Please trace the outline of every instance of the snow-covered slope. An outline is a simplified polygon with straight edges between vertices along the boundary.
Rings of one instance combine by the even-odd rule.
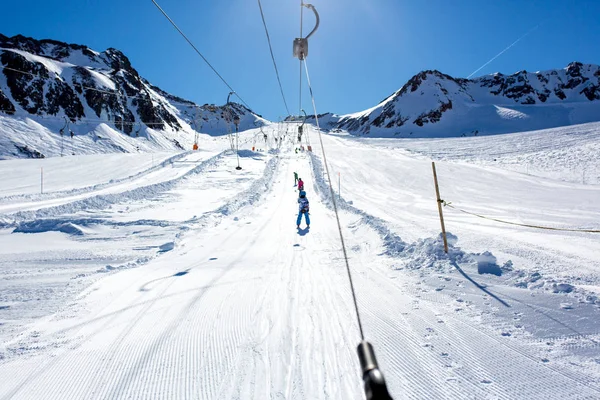
[[[437,137],[472,136],[524,131],[577,124],[600,120],[600,66],[573,62],[563,69],[531,73],[526,71],[521,71],[511,75],[495,74],[470,80],[452,77],[434,70],[424,71],[414,76],[400,89],[374,107],[354,114],[343,115],[321,114],[321,126],[331,129],[343,129],[357,135],[368,135],[372,137]]]
[[[0,174],[21,171],[14,179],[0,181],[0,398],[21,399],[107,398],[286,399],[365,399],[355,350],[360,334],[319,148],[313,154],[295,153],[294,132],[275,143],[276,126],[270,125],[264,153],[251,151],[253,135],[240,152],[241,171],[234,153],[215,150],[162,155],[150,164],[147,155],[110,154],[99,177],[85,172],[102,167],[102,158],[93,155],[37,160],[7,160],[0,167]],[[499,223],[445,207],[446,227],[451,233],[448,256],[443,252],[430,161],[435,158],[443,198],[459,208],[513,222],[563,228],[600,229],[599,185],[577,182],[580,173],[570,170],[571,154],[563,148],[575,149],[582,160],[577,166],[598,177],[598,123],[564,129],[460,139],[401,140],[324,136],[331,176],[340,179],[339,210],[365,336],[374,345],[393,399],[600,399],[600,272],[598,237],[594,233],[544,230]],[[297,197],[292,173],[302,176],[311,206],[311,227],[296,229]],[[34,193],[41,166],[48,175],[48,193]],[[71,159],[85,168],[70,177]],[[540,173],[551,164],[560,180]],[[529,174],[513,165],[521,160],[530,166]],[[124,175],[120,163],[132,170]]]
[[[62,152],[55,144],[66,140],[67,146],[77,148],[78,154],[93,152],[129,152],[139,150],[178,150],[191,148],[196,131],[211,135],[223,135],[234,129],[230,121],[236,116],[240,117],[240,131],[266,123],[262,118],[240,104],[234,103],[222,107],[206,104],[202,106],[167,93],[141,77],[124,54],[113,48],[100,53],[83,46],[48,40],[37,40],[21,36],[9,37],[0,35],[0,145],[0,158],[56,156]]]

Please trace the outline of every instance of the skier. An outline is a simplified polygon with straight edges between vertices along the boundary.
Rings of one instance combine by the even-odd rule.
[[[298,181],[298,176],[297,172],[294,172],[294,178],[295,180],[294,185],[296,185]]]
[[[299,191],[303,191],[304,187],[304,183],[301,178],[298,178],[298,189]]]
[[[299,211],[297,219],[297,227],[299,230],[302,217],[303,214],[305,217],[307,228],[311,227],[310,226],[309,209],[309,202],[307,198],[306,197],[306,192],[302,191],[300,192],[300,196],[298,199],[299,207]]]

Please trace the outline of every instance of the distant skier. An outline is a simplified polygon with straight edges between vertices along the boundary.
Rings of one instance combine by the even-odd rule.
[[[298,176],[297,172],[294,172],[294,178],[295,180],[294,185],[296,185],[298,181]]]
[[[301,178],[298,178],[298,189],[299,191],[303,191],[304,189],[304,183]]]
[[[299,207],[299,211],[297,219],[297,227],[299,230],[302,217],[303,214],[305,217],[307,228],[311,227],[310,226],[309,209],[309,202],[304,191],[300,191],[300,196],[298,199]]]

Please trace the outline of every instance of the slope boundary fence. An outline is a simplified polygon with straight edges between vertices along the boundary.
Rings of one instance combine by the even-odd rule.
[[[509,221],[484,215],[469,211],[452,205],[452,202],[448,202],[440,198],[436,173],[435,170],[435,162],[432,162],[434,184],[436,188],[436,200],[438,204],[472,216],[496,222],[510,225],[545,230],[569,232],[592,233],[600,233],[600,229],[572,228],[551,227],[532,224],[528,224]],[[444,231],[443,215],[442,215],[441,206],[439,210],[440,214],[440,218],[442,222],[442,231]],[[444,237],[444,241],[446,241],[445,236],[445,232],[442,232]]]
[[[513,222],[487,216],[468,211],[454,206],[451,202],[447,202],[443,200],[441,200],[442,205],[449,208],[480,218],[506,224],[525,227],[546,230],[560,231],[571,232],[594,233],[600,233],[600,229],[598,230],[594,229],[574,228],[564,228],[543,226]]]

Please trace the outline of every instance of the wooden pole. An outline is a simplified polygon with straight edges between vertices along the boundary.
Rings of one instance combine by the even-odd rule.
[[[444,249],[445,253],[448,253],[448,247],[446,234],[444,221],[443,217],[442,206],[442,201],[440,195],[436,171],[435,162],[432,162],[432,167],[435,186],[437,202],[438,206],[439,215],[440,219],[443,238],[444,245]]]

